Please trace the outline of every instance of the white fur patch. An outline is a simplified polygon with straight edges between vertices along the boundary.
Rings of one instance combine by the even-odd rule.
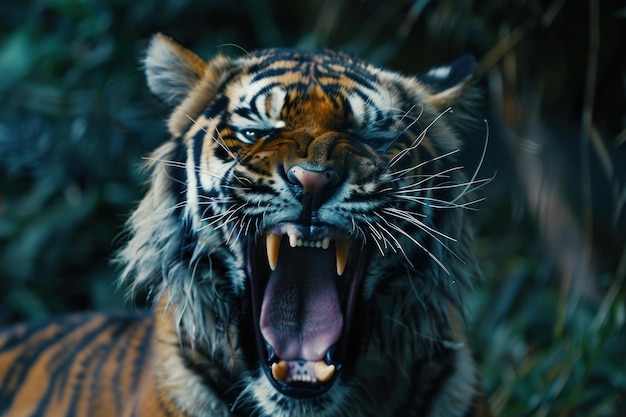
[[[231,120],[232,124],[240,129],[275,129],[285,127],[284,121],[280,120],[280,114],[284,105],[287,92],[282,86],[276,86],[267,91],[262,91],[268,86],[269,80],[264,80],[258,81],[250,85],[245,85],[248,80],[246,77],[242,82],[230,89],[227,95],[240,98],[231,105]],[[233,111],[238,108],[245,108],[253,110],[246,118]]]
[[[194,157],[193,153],[194,147],[190,146],[187,151],[188,154],[186,166],[187,184],[186,197],[185,213],[186,217],[191,218],[195,229],[199,228],[201,223],[198,211],[198,186],[196,173],[196,169],[194,162]]]
[[[264,375],[260,376],[262,377],[257,378],[246,388],[253,397],[256,402],[256,407],[262,410],[264,416],[281,417],[307,417],[311,416],[320,417],[337,417],[347,415],[342,405],[346,402],[345,390],[341,389],[337,384],[332,388],[330,392],[318,397],[310,399],[296,399],[285,396],[277,392]],[[359,417],[355,415],[351,417]]]
[[[428,76],[436,78],[443,79],[447,78],[450,74],[451,70],[451,66],[442,66],[440,67],[436,67],[429,70],[426,74]]]

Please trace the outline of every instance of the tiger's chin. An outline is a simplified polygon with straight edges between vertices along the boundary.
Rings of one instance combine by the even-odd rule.
[[[247,239],[247,270],[250,288],[252,313],[256,350],[262,371],[274,389],[287,396],[300,399],[316,397],[328,391],[335,383],[346,364],[351,343],[354,317],[369,253],[367,246],[344,231],[328,225],[305,225],[285,222],[268,228],[263,239]]]
[[[251,396],[255,399],[257,407],[262,410],[264,415],[275,417],[301,417],[308,416],[331,417],[345,415],[342,411],[345,407],[351,396],[349,387],[348,389],[339,377],[332,389],[324,394],[309,398],[296,398],[284,395],[276,391],[273,383],[267,378],[260,376],[257,380],[253,382],[246,388]]]

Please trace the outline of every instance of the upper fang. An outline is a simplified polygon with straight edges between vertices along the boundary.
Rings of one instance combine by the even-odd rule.
[[[272,271],[276,269],[281,241],[282,239],[282,235],[268,234],[266,236],[266,249],[268,262],[270,267]]]

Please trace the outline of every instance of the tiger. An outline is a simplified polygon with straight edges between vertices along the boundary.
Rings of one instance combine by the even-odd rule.
[[[147,191],[127,221],[127,239],[117,255],[121,283],[131,298],[144,293],[150,300],[148,309],[114,313],[81,313],[10,327],[0,332],[0,416],[134,416],[164,417],[185,416],[360,417],[371,416],[486,417],[491,415],[473,356],[464,334],[470,294],[481,276],[467,213],[480,200],[474,191],[484,183],[473,168],[466,173],[457,154],[462,148],[481,147],[480,131],[474,128],[476,103],[475,58],[467,55],[421,74],[405,75],[332,50],[266,49],[230,57],[220,52],[207,61],[161,32],[151,38],[142,63],[149,90],[171,112],[166,124],[170,137],[146,158]]]

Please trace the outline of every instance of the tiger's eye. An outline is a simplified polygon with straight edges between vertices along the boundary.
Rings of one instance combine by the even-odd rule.
[[[268,136],[270,132],[266,130],[258,129],[245,129],[240,132],[240,139],[247,143],[252,143],[264,137]]]
[[[254,130],[245,130],[243,133],[244,136],[249,139],[252,140],[256,139],[258,134],[258,131]]]

